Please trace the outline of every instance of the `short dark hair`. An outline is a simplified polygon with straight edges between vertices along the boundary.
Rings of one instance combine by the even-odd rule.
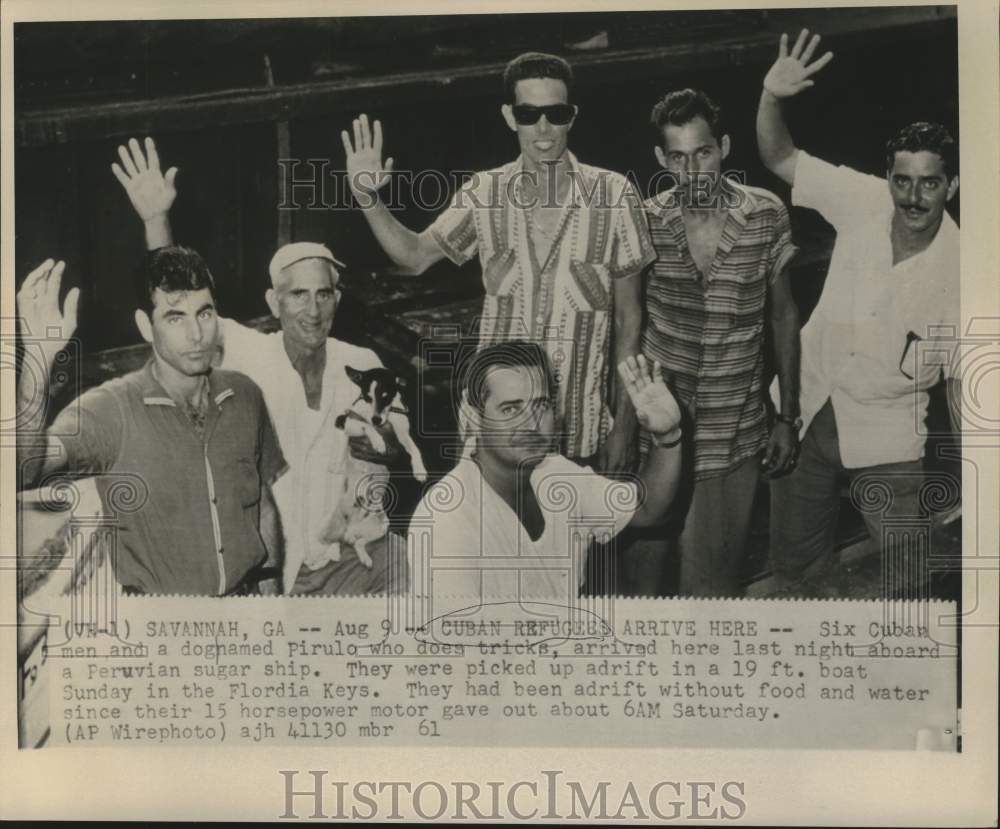
[[[189,248],[180,246],[165,246],[150,251],[145,255],[136,277],[136,296],[138,307],[150,315],[154,307],[153,295],[157,289],[169,293],[181,291],[194,291],[207,288],[215,298],[215,283],[208,267],[201,255]]]
[[[537,52],[530,52],[519,55],[508,63],[504,71],[503,80],[506,100],[510,103],[515,102],[515,90],[517,82],[521,80],[539,78],[551,78],[563,81],[567,90],[567,102],[572,101],[573,84],[574,80],[571,65],[564,59],[555,55]]]
[[[462,372],[462,388],[465,392],[468,403],[478,411],[483,412],[488,393],[487,377],[492,370],[499,368],[515,368],[520,367],[540,369],[545,377],[550,395],[555,393],[556,385],[547,354],[538,343],[516,340],[490,345],[475,353],[466,363]]]
[[[896,152],[914,152],[926,151],[937,154],[942,160],[947,178],[951,180],[958,172],[959,161],[958,146],[953,137],[945,127],[939,124],[927,122],[916,122],[905,127],[886,144],[887,170],[891,170],[894,164]]]
[[[657,141],[662,140],[662,130],[665,125],[682,126],[701,116],[708,124],[714,137],[720,142],[725,133],[721,110],[704,91],[687,88],[668,93],[653,106],[650,119],[657,133]]]

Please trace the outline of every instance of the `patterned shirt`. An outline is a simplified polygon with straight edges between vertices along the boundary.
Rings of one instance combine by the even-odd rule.
[[[795,253],[787,210],[776,196],[767,191],[723,179],[722,192],[728,203],[728,215],[709,274],[701,275],[689,251],[681,208],[669,191],[652,198],[645,203],[657,259],[649,278],[646,297],[648,320],[641,347],[647,358],[660,360],[678,400],[686,407],[694,422],[695,478],[702,479],[723,474],[762,449],[768,439],[762,380],[765,305],[768,288]]]
[[[594,455],[612,427],[607,401],[611,323],[613,316],[613,281],[639,273],[655,256],[637,194],[623,175],[580,163],[569,153],[572,186],[548,254],[541,262],[534,246],[530,201],[522,186],[527,175],[521,160],[476,175],[455,194],[449,206],[434,222],[429,231],[447,257],[458,265],[470,260],[478,250],[486,293],[480,326],[479,347],[511,340],[526,340],[541,343],[549,355],[558,385],[558,412],[562,418],[565,437],[561,451],[572,458]]]

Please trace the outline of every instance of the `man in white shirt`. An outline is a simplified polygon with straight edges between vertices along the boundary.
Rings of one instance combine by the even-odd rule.
[[[474,420],[466,450],[455,469],[427,491],[410,524],[411,578],[416,595],[433,600],[432,616],[483,602],[546,599],[573,606],[583,581],[587,549],[592,540],[608,542],[627,526],[650,526],[660,521],[676,494],[681,462],[679,407],[663,382],[659,363],[650,368],[643,355],[623,361],[618,369],[642,426],[650,432],[653,444],[637,476],[616,482],[556,453],[555,390],[545,352],[539,344],[515,341],[488,346],[473,357],[465,373],[464,394]]]
[[[792,187],[792,204],[818,210],[838,233],[821,299],[802,332],[801,389],[801,455],[792,474],[772,482],[771,561],[779,584],[811,591],[808,582],[826,575],[831,564],[841,485],[849,480],[873,540],[892,558],[917,542],[906,538],[905,520],[895,531],[898,548],[888,549],[883,540],[885,519],[919,519],[928,391],[944,370],[955,431],[960,393],[956,349],[959,326],[959,230],[944,208],[959,188],[957,144],[942,126],[924,123],[909,125],[887,144],[887,178],[871,176],[812,157],[794,145],[782,114],[782,100],[813,86],[812,76],[832,60],[831,52],[812,62],[820,39],[804,30],[789,54],[787,35],[782,35],[778,59],[766,75],[757,117],[758,142],[763,163]]]
[[[358,390],[345,373],[346,365],[362,371],[382,365],[375,352],[330,337],[339,297],[337,266],[344,267],[324,245],[302,241],[280,247],[268,265],[273,287],[265,294],[270,311],[281,321],[282,331],[268,335],[228,319],[220,320],[221,367],[248,375],[260,388],[290,469],[273,491],[285,537],[284,592],[294,594],[356,595],[398,591],[406,582],[405,547],[392,533],[367,547],[374,565],[366,567],[348,545],[324,539],[324,530],[346,487],[345,461],[349,446],[353,456],[388,466],[407,458],[390,426],[380,429],[387,442],[387,454],[377,454],[365,438],[348,438],[333,422],[356,401]],[[162,174],[154,142],[147,137],[144,152],[135,139],[118,149],[121,163],[111,167],[144,224],[148,249],[173,244],[168,212],[176,196],[174,167]]]

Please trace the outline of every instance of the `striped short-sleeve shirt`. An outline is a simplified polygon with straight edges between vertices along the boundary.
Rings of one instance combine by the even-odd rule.
[[[657,260],[651,270],[646,288],[647,323],[641,347],[647,358],[659,360],[679,401],[686,407],[694,422],[695,478],[702,479],[723,474],[765,447],[768,431],[762,385],[765,306],[768,288],[795,253],[787,210],[774,194],[725,179],[721,191],[727,202],[728,215],[710,272],[701,275],[689,250],[681,207],[670,191],[651,198],[645,204]]]
[[[563,429],[562,453],[574,458],[594,455],[611,427],[608,394],[609,353],[614,306],[613,281],[637,274],[655,258],[639,196],[623,175],[580,163],[569,153],[572,185],[553,240],[543,262],[532,242],[531,201],[521,186],[528,175],[521,158],[500,168],[478,173],[454,195],[450,204],[429,229],[448,259],[460,265],[479,253],[486,293],[480,325],[479,347],[512,340],[538,341],[547,351],[558,385],[558,407]]]

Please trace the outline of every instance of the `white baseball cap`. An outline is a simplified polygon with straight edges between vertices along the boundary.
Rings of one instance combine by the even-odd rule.
[[[284,245],[278,249],[272,258],[269,265],[269,272],[272,284],[276,283],[281,271],[291,265],[301,260],[311,258],[318,258],[326,260],[343,269],[347,266],[335,258],[332,253],[325,245],[312,242],[296,242]]]

